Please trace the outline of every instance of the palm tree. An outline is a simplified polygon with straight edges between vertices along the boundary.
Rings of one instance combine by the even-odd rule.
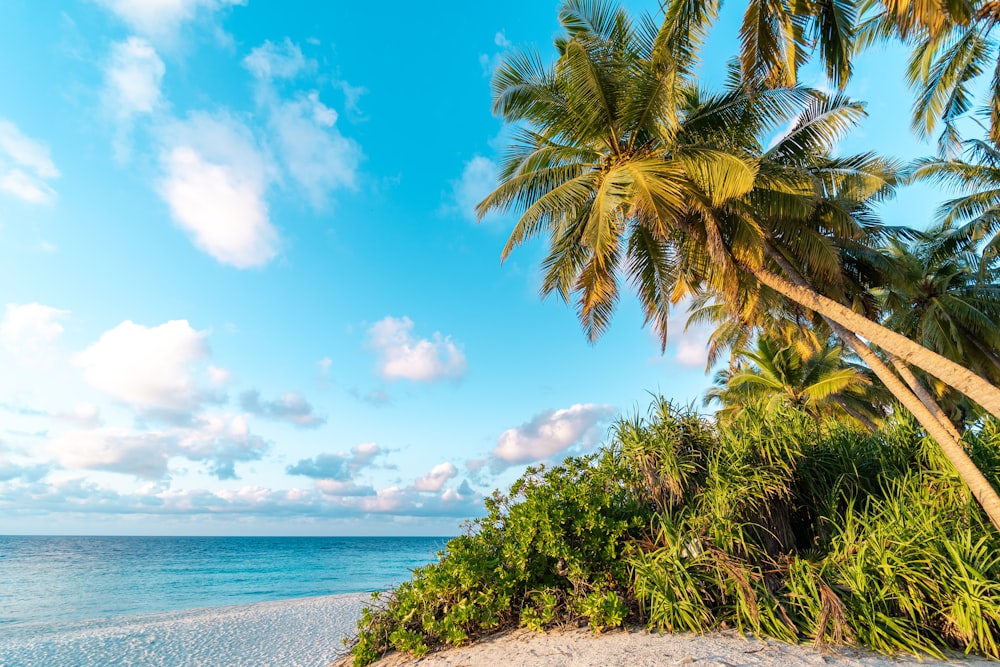
[[[824,234],[797,235],[795,221],[822,209],[828,235],[858,224],[836,201],[839,192],[854,190],[874,199],[892,187],[887,165],[873,156],[834,159],[825,157],[830,145],[864,113],[859,105],[797,87],[762,89],[733,76],[723,94],[710,95],[696,89],[691,72],[705,19],[688,11],[670,14],[659,29],[649,16],[634,24],[625,12],[601,1],[568,0],[559,15],[567,35],[556,40],[559,60],[547,68],[536,52],[516,52],[506,58],[494,77],[494,111],[516,127],[516,141],[502,161],[500,186],[479,205],[479,212],[515,210],[521,214],[502,255],[538,234],[548,233],[550,252],[544,262],[543,292],[576,297],[578,314],[589,337],[595,340],[608,326],[619,295],[619,274],[623,272],[636,290],[647,317],[665,346],[669,305],[705,286],[722,296],[731,312],[753,312],[760,299],[762,285],[829,320],[835,332],[874,370],[879,361],[857,335],[965,393],[1000,417],[1000,389],[961,366],[886,328],[814,289],[788,258],[792,254],[814,279],[839,276],[837,246]],[[939,442],[1000,528],[1000,499],[939,421],[894,374],[878,376]],[[799,119],[776,147],[764,152],[759,136],[794,117]]]
[[[954,360],[958,360],[993,382],[1000,382],[1000,293],[996,269],[980,264],[970,252],[955,252],[954,230],[945,227],[929,230],[925,240],[912,244],[893,239],[882,251],[893,269],[885,274],[883,284],[872,291],[885,314],[884,323],[891,328]],[[948,405],[953,420],[960,426],[972,409],[962,398],[930,378],[922,378],[939,401]]]
[[[940,120],[945,126],[938,144],[943,155],[952,151],[960,140],[956,122],[972,110],[974,97],[969,88],[985,71],[992,71],[994,84],[988,87],[985,109],[989,118],[989,137],[994,144],[1000,143],[1000,86],[996,85],[1000,71],[1000,54],[991,33],[1000,20],[1000,5],[994,0],[936,0],[932,2],[912,0],[749,0],[740,30],[740,62],[744,78],[774,87],[796,84],[799,67],[817,50],[830,81],[841,90],[852,74],[852,58],[860,49],[895,38],[912,48],[906,77],[916,94],[913,110],[912,126],[921,137],[931,136]],[[668,20],[677,15],[690,15],[708,23],[716,17],[721,0],[692,3],[685,0],[669,0],[662,4]]]
[[[732,418],[747,405],[757,402],[764,402],[770,410],[784,405],[800,409],[817,418],[851,418],[869,428],[875,428],[874,421],[884,416],[878,408],[878,399],[872,394],[872,381],[863,370],[845,361],[842,348],[827,342],[803,354],[802,347],[764,335],[759,337],[753,350],[743,350],[740,356],[742,362],[736,367],[721,371],[715,375],[715,386],[706,393],[705,405],[718,401],[723,407],[715,415],[723,421]]]
[[[948,237],[951,242],[945,249],[954,252],[977,252],[980,256],[980,267],[985,268],[994,265],[1000,257],[1000,149],[978,139],[964,142],[966,159],[951,159],[929,158],[916,161],[911,171],[910,178],[915,181],[924,180],[959,190],[961,194],[945,202],[938,211],[941,225],[948,229]]]

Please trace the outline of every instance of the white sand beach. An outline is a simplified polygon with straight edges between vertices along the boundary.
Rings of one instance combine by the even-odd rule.
[[[20,632],[12,639],[0,633],[0,667],[326,667],[344,653],[342,638],[353,632],[361,610],[371,599],[366,593],[308,598],[204,609],[68,624],[57,629],[46,628],[36,632]]]
[[[412,664],[428,667],[757,667],[884,667],[960,665],[964,667],[996,667],[997,662],[958,656],[951,662],[928,659],[921,661],[911,656],[894,658],[842,647],[821,651],[809,645],[790,645],[778,642],[745,638],[735,633],[713,633],[705,635],[648,633],[644,631],[615,631],[596,636],[585,629],[569,629],[540,634],[524,630],[495,636],[465,647],[432,653],[418,660],[410,656],[391,654],[375,664],[379,667],[393,667]]]
[[[0,634],[0,667],[323,667],[349,664],[341,639],[352,633],[362,608],[371,600],[368,594],[318,597],[92,621],[19,634],[12,639]],[[385,667],[414,664],[431,667],[607,667],[682,666],[705,667],[889,667],[921,664],[931,666],[959,664],[963,667],[996,667],[997,662],[956,657],[951,663],[910,657],[894,659],[844,647],[822,652],[808,645],[797,646],[745,638],[734,633],[714,633],[706,635],[677,635],[615,631],[596,636],[584,629],[566,629],[542,634],[525,631],[498,634],[465,647],[435,652],[420,659],[394,653],[375,664]]]

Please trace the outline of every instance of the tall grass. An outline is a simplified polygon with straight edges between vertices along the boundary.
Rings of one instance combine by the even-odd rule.
[[[597,630],[633,621],[664,630],[700,632],[726,627],[791,642],[856,643],[886,653],[904,652],[940,656],[948,648],[1000,658],[1000,540],[946,461],[906,415],[894,417],[875,434],[784,408],[749,407],[724,428],[658,398],[645,415],[619,419],[607,446],[595,455],[570,460],[550,470],[532,469],[505,494],[496,493],[487,503],[488,516],[470,524],[467,534],[449,543],[439,562],[423,569],[363,617],[354,649],[355,664],[366,664],[391,648],[420,654],[441,643],[459,644],[496,629],[523,626],[540,630],[561,623],[586,623]],[[1000,427],[991,421],[966,437],[971,455],[992,480],[1000,470]]]

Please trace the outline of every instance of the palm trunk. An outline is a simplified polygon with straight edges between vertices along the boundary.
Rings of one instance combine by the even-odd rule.
[[[910,411],[927,432],[938,444],[987,515],[992,524],[1000,531],[1000,496],[966,453],[959,440],[955,438],[949,430],[878,356],[855,335],[834,322],[833,329],[869,366],[893,395],[906,409]]]
[[[765,284],[794,301],[820,314],[830,325],[833,330],[872,370],[904,408],[910,411],[927,432],[938,444],[981,506],[996,529],[1000,532],[1000,496],[966,453],[959,439],[953,436],[954,428],[946,417],[947,427],[918,397],[857,335],[828,312],[827,303],[832,304],[862,320],[879,328],[884,328],[878,325],[812,290],[798,271],[773,249],[770,254],[788,274],[794,284],[764,269],[749,270]],[[816,307],[799,298],[803,293],[814,297],[810,300],[820,307]],[[927,397],[940,413],[940,408],[928,395]],[[767,275],[769,282],[765,281],[757,272]],[[862,334],[874,342],[867,334]]]
[[[975,401],[991,414],[1000,419],[1000,389],[964,367],[861,315],[807,286],[797,285],[763,267],[743,267],[763,284],[795,302],[838,324],[848,331],[862,337],[905,362],[933,375]]]
[[[957,440],[961,440],[961,435],[937,402],[913,373],[908,366],[896,357],[890,354],[890,360],[898,373],[921,402],[934,414],[936,418],[952,435]]]

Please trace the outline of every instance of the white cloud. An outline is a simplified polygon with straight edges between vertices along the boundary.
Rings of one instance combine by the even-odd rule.
[[[427,382],[449,377],[458,378],[464,375],[467,365],[464,353],[450,338],[435,332],[431,339],[417,339],[412,332],[414,324],[408,317],[399,318],[387,317],[372,326],[368,331],[369,344],[378,354],[377,366],[379,374],[388,379],[404,379]]]
[[[54,343],[65,330],[59,320],[69,316],[69,311],[57,309],[37,303],[23,305],[7,304],[3,319],[0,323],[0,343],[7,352],[25,365],[34,366],[51,367],[55,361]]]
[[[446,210],[457,212],[466,219],[473,222],[477,221],[476,206],[497,187],[497,166],[491,159],[477,155],[465,164],[461,177],[457,180],[451,182],[450,202],[445,206]],[[493,220],[493,213],[484,221],[489,222]]]
[[[316,363],[320,371],[320,375],[323,380],[327,379],[329,375],[329,371],[333,361],[329,357],[325,357]]]
[[[186,123],[178,123],[168,133],[167,144],[160,156],[164,174],[159,186],[160,194],[170,207],[173,218],[191,237],[196,246],[222,263],[239,268],[259,267],[265,265],[277,254],[278,234],[271,224],[264,196],[273,174],[272,167],[256,146],[248,130],[240,122],[226,116],[214,118],[204,114],[193,114]]]
[[[143,38],[133,36],[124,41],[113,44],[104,71],[105,85],[103,93],[103,102],[106,112],[117,124],[114,142],[116,158],[123,163],[127,162],[131,151],[130,133],[136,116],[151,114],[163,105],[161,86],[166,67],[153,46]]]
[[[49,444],[49,449],[62,467],[69,469],[99,470],[120,473],[153,480],[166,478],[170,473],[169,462],[177,457],[205,463],[210,473],[221,479],[236,479],[235,463],[259,460],[268,449],[268,443],[250,432],[244,417],[237,415],[207,415],[189,427],[177,427],[162,431],[135,431],[119,428],[102,428],[68,432],[53,439]]]
[[[71,412],[58,414],[58,418],[84,429],[96,428],[104,424],[100,414],[100,409],[95,404],[87,402],[82,402],[77,404]]]
[[[331,480],[339,482],[347,482],[352,480],[354,475],[371,464],[375,457],[384,452],[375,442],[360,444],[352,448],[350,453],[320,454],[312,458],[299,460],[295,465],[288,466],[286,470],[287,474],[303,476],[318,480]]]
[[[456,468],[449,462],[445,462],[434,467],[430,472],[416,480],[414,484],[415,489],[422,492],[439,492],[447,482],[457,474]]]
[[[600,437],[598,425],[614,415],[614,409],[609,405],[576,404],[568,409],[548,410],[536,415],[528,422],[501,434],[493,451],[493,455],[508,465],[538,461],[563,452],[572,447],[587,448],[596,444]]]
[[[176,451],[176,440],[171,436],[159,433],[139,433],[117,428],[102,428],[98,429],[71,432],[59,436],[50,443],[50,449],[62,467],[70,469],[102,470],[129,474],[148,479],[158,479],[166,476],[168,461]]]
[[[673,359],[679,365],[688,368],[704,368],[707,363],[710,338],[714,329],[710,324],[702,323],[703,324],[687,325],[679,335],[672,336],[669,342],[670,347],[674,350]],[[685,302],[672,309],[679,312],[688,310],[689,304]]]
[[[76,357],[76,362],[83,370],[85,378],[90,385],[116,399],[140,409],[185,412],[194,410],[206,397],[207,392],[200,388],[195,376],[195,365],[208,359],[211,354],[206,340],[208,331],[195,331],[186,320],[174,320],[152,328],[126,321],[101,335],[100,339]]]
[[[172,41],[182,26],[196,18],[201,11],[208,14],[233,6],[245,5],[248,0],[96,0],[96,2],[115,14],[134,31],[156,41]]]
[[[262,45],[253,49],[249,55],[244,58],[244,64],[254,77],[260,80],[283,79],[293,78],[307,68],[308,64],[299,47],[287,38],[279,46],[267,40]]]
[[[323,494],[331,496],[348,497],[371,496],[376,495],[376,491],[372,486],[366,485],[359,485],[354,480],[345,481],[341,481],[330,479],[320,479],[316,481],[316,488],[320,490]]]
[[[48,182],[58,178],[60,174],[52,160],[47,146],[23,134],[15,124],[0,117],[0,191],[4,192],[28,203],[43,204],[52,203],[58,195]]]
[[[142,38],[132,36],[126,40],[112,45],[111,53],[105,68],[105,103],[110,111],[120,119],[127,120],[136,115],[152,113],[161,103],[161,85],[165,70],[164,64],[151,44]]]
[[[279,157],[288,174],[304,190],[315,209],[325,206],[329,193],[336,189],[356,187],[356,175],[362,156],[360,146],[354,141],[342,135],[336,125],[338,118],[337,111],[321,102],[318,90],[299,91],[290,99],[281,99],[277,85],[280,81],[293,79],[304,71],[315,67],[315,63],[305,59],[297,45],[286,39],[282,45],[276,45],[268,41],[255,49],[244,60],[244,65],[257,80],[257,103],[267,114]],[[350,104],[355,104],[359,89],[351,87],[344,92],[355,96],[346,98]]]
[[[279,421],[285,421],[304,428],[315,428],[325,423],[326,419],[315,414],[313,407],[302,395],[296,392],[288,392],[271,401],[261,400],[259,391],[251,390],[243,393],[240,397],[240,404],[242,409],[254,415]]]
[[[343,136],[335,126],[338,114],[321,102],[315,90],[305,94],[299,94],[294,100],[280,102],[271,108],[270,125],[274,132],[280,158],[291,177],[305,190],[313,206],[318,208],[324,205],[330,191],[343,188],[353,189],[356,185],[356,175],[362,155],[360,147],[355,141]]]

